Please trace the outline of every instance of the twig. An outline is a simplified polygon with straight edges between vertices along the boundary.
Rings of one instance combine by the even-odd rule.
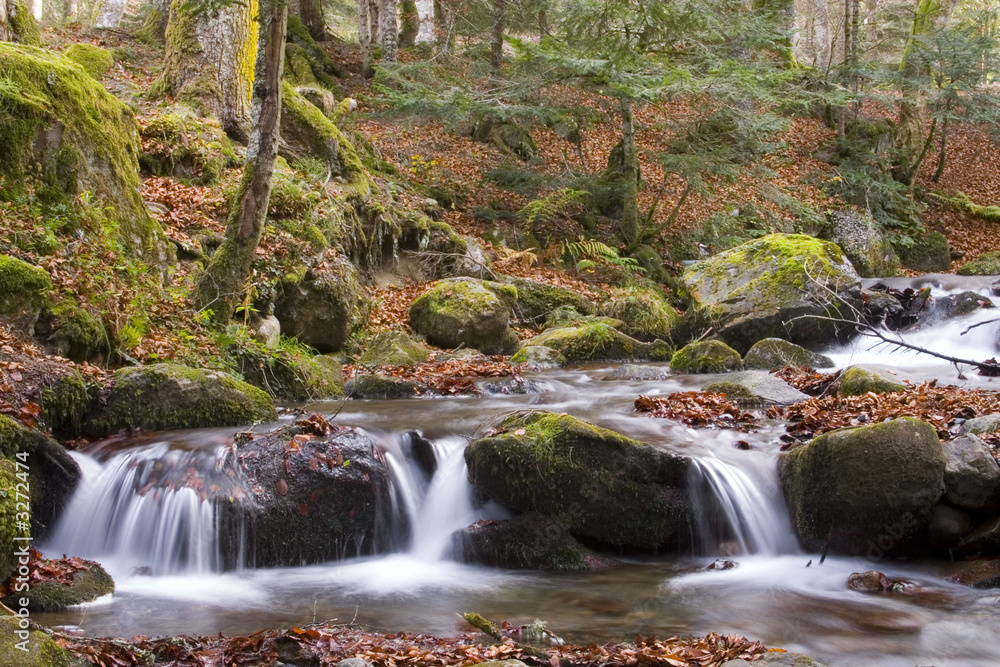
[[[1000,322],[1000,318],[996,318],[988,320],[971,325],[959,334],[964,335],[973,329],[984,325],[993,323]]]
[[[510,639],[516,647],[526,654],[544,661],[548,662],[551,658],[550,654],[539,650],[529,645],[514,641],[509,637],[503,634],[499,626],[480,615],[472,612],[468,612],[460,615],[466,622],[498,641],[504,641]]]

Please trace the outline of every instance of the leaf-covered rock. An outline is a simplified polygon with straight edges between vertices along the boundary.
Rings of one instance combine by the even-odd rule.
[[[732,400],[745,407],[761,407],[775,405],[789,405],[804,400],[808,400],[808,396],[794,388],[782,380],[764,371],[739,371],[729,375],[722,381],[708,384],[703,391],[722,393]]]

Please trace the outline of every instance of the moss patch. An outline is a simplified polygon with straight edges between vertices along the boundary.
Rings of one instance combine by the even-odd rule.
[[[99,79],[110,71],[114,64],[114,58],[109,50],[87,43],[74,43],[64,53],[65,57],[79,64],[89,74],[96,79]]]
[[[668,303],[659,289],[650,286],[633,285],[620,288],[614,288],[609,291],[609,300],[601,305],[599,313],[624,322],[621,331],[640,340],[651,341],[657,339],[672,341],[677,338],[678,329],[682,321],[681,314]]]
[[[860,396],[870,392],[876,394],[897,392],[907,390],[906,385],[891,380],[882,376],[875,371],[858,366],[852,366],[844,371],[840,378],[840,388],[839,392],[841,396]]]
[[[110,349],[108,336],[103,326],[92,314],[81,308],[75,301],[64,299],[46,308],[41,315],[39,324],[35,333],[60,355],[78,363],[93,361],[98,357],[108,354]]]
[[[41,47],[42,43],[40,25],[28,7],[27,3],[22,0],[17,0],[13,5],[13,10],[8,17],[10,32],[10,40],[29,46]]]
[[[52,283],[47,271],[12,257],[0,255],[0,316],[4,316],[19,330],[28,334],[32,332],[48,293],[52,288]]]
[[[550,329],[525,342],[525,346],[545,346],[553,349],[565,357],[568,362],[580,362],[596,360],[627,360],[648,358],[647,347],[640,342],[620,332],[603,322],[594,322],[574,327]]]
[[[50,636],[38,630],[32,630],[25,645],[29,651],[21,651],[17,645],[22,641],[15,632],[19,629],[17,618],[6,616],[0,618],[0,667],[86,667],[91,663],[76,657],[67,650],[58,646]]]
[[[359,359],[361,364],[369,367],[382,365],[399,366],[410,365],[427,361],[429,352],[428,348],[424,345],[411,339],[406,333],[398,331],[391,331],[378,334],[371,342]]]
[[[831,359],[823,355],[814,353],[802,347],[779,338],[766,338],[755,343],[749,350],[744,358],[744,365],[749,370],[774,370],[785,366],[819,368],[828,368],[834,365]]]
[[[913,245],[906,247],[899,247],[898,251],[902,262],[906,267],[916,271],[927,272],[934,272],[947,271],[951,262],[950,246],[946,237],[941,232],[931,232],[919,238]]]
[[[487,282],[469,278],[454,278],[439,281],[426,293],[414,301],[409,310],[409,321],[415,331],[426,336],[429,342],[447,348],[463,346],[474,348],[488,354],[510,354],[516,351],[518,343],[516,334],[509,328],[510,306],[516,298],[517,292],[513,286]]]
[[[14,570],[17,565],[17,557],[14,553],[25,543],[17,539],[23,537],[27,537],[31,534],[27,528],[19,527],[22,523],[18,517],[28,505],[30,511],[30,502],[25,497],[17,498],[16,493],[17,485],[22,482],[17,477],[17,469],[13,461],[4,457],[0,457],[0,581],[6,580]],[[21,507],[17,507],[19,503],[23,503]]]
[[[257,346],[239,351],[237,355],[238,369],[246,382],[263,390],[276,399],[299,401],[328,399],[343,396],[345,384],[340,363],[332,357],[282,349],[271,350]]]
[[[670,361],[671,372],[687,374],[720,373],[744,369],[742,360],[738,352],[721,341],[715,340],[707,340],[688,344],[673,354]]]
[[[980,255],[973,260],[962,265],[957,271],[958,275],[975,276],[1000,275],[1000,252],[988,252]]]

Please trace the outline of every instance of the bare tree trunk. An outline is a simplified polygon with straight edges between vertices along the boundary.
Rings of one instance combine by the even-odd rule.
[[[381,61],[389,63],[394,63],[397,59],[398,40],[399,36],[397,21],[397,0],[382,0],[380,10],[381,38],[382,52]]]
[[[0,0],[0,41],[10,41],[9,32],[10,32],[9,25],[7,0]]]
[[[452,50],[455,38],[453,30],[453,21],[454,19],[453,10],[450,6],[450,0],[434,0],[434,14],[436,42],[438,52],[442,53],[446,53]]]
[[[256,20],[258,9],[257,0],[227,4],[219,9],[199,11],[189,0],[172,0],[164,56],[164,69],[152,92],[171,95],[209,114],[216,115],[226,133],[242,142],[247,141],[251,116],[252,79],[258,35]]]
[[[503,38],[505,27],[506,0],[493,0],[493,8],[494,12],[493,21],[491,47],[490,64],[493,71],[498,74],[501,72],[503,61]]]
[[[420,29],[420,19],[417,4],[415,0],[402,0],[400,4],[402,17],[399,38],[399,45],[404,48],[409,48],[415,45]]]
[[[41,21],[43,17],[43,13],[44,9],[43,4],[43,0],[23,0],[30,14],[34,17],[36,21]]]
[[[298,15],[304,25],[312,38],[316,41],[325,41],[327,37],[325,22],[323,16],[321,0],[299,0]]]
[[[620,111],[622,126],[623,165],[622,218],[620,227],[622,240],[627,243],[634,241],[638,233],[638,196],[639,164],[635,139],[632,101],[622,96],[620,100]]]
[[[372,43],[381,45],[382,41],[380,16],[381,18],[381,0],[369,0],[369,6],[368,10],[370,23],[371,37]]]
[[[826,0],[810,0],[810,7],[813,13],[812,33],[813,51],[815,55],[815,68],[825,71],[829,69],[832,63],[832,49],[830,19]]]
[[[253,90],[252,128],[247,149],[246,163],[236,198],[236,204],[227,222],[225,239],[196,283],[190,299],[198,309],[212,309],[216,321],[225,322],[230,319],[241,299],[244,284],[250,274],[253,260],[265,226],[278,146],[281,109],[281,77],[283,73],[285,36],[287,27],[287,4],[282,0],[262,0]]]
[[[123,16],[127,2],[126,0],[104,0],[94,26],[99,29],[117,29]],[[35,1],[40,2],[40,0]]]
[[[359,41],[362,57],[362,73],[364,78],[370,78],[374,75],[374,71],[372,61],[370,12],[369,11],[369,0],[358,0],[358,19]]]

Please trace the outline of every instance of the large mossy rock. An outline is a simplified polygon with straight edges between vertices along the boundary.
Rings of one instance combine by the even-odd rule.
[[[543,322],[552,313],[563,307],[568,307],[583,315],[592,315],[595,311],[594,304],[588,298],[573,290],[566,287],[548,284],[522,278],[504,278],[505,282],[517,288],[517,296],[512,309],[515,317],[520,321],[535,324]]]
[[[430,343],[446,348],[466,347],[476,349],[488,354],[512,354],[518,349],[518,338],[509,325],[511,308],[517,297],[517,290],[514,286],[466,278],[452,278],[436,282],[424,295],[414,301],[409,310],[410,325],[417,332],[425,336]]]
[[[875,369],[862,366],[851,366],[843,371],[840,377],[840,384],[839,395],[844,396],[860,396],[870,392],[875,394],[899,392],[907,389],[906,385],[886,377]]]
[[[19,482],[17,474],[18,470],[13,460],[0,456],[0,488],[6,492],[0,495],[0,582],[5,581],[13,572],[18,563],[18,557],[15,552],[20,551],[27,543],[18,538],[30,537],[29,525],[19,519],[18,514],[23,512],[24,506],[18,507],[19,500],[13,491]]]
[[[868,216],[862,216],[851,211],[835,211],[829,216],[830,226],[828,238],[842,249],[859,275],[864,278],[896,276],[899,265],[899,259],[891,244],[885,238],[877,223]]]
[[[71,44],[64,53],[65,57],[80,65],[89,74],[96,79],[99,79],[110,71],[115,63],[112,53],[106,49],[84,42]]]
[[[345,392],[345,383],[340,362],[331,356],[313,355],[298,351],[257,349],[243,349],[236,355],[239,372],[248,383],[263,390],[275,399],[296,401],[319,400],[343,396]]]
[[[763,338],[776,337],[806,345],[827,342],[845,329],[842,325],[808,316],[856,319],[849,305],[860,306],[859,277],[842,251],[835,244],[803,235],[773,234],[747,243],[694,264],[683,273],[683,280],[693,299],[693,305],[688,314],[691,325],[697,328],[712,328],[714,334],[744,355],[755,342]]]
[[[538,411],[523,411],[507,415],[471,443],[465,453],[470,481],[477,492],[521,512],[534,512],[557,519],[572,535],[605,545],[653,550],[684,546],[692,533],[693,510],[685,487],[690,460],[567,415]]]
[[[412,339],[403,331],[389,331],[380,333],[373,338],[359,359],[360,363],[367,367],[386,365],[393,366],[403,366],[427,362],[429,355],[429,350],[426,345]]]
[[[779,338],[766,338],[755,343],[746,354],[743,360],[745,368],[749,370],[776,370],[785,366],[817,368],[828,368],[834,366],[833,361],[828,357],[810,351],[802,347]]]
[[[163,267],[170,261],[172,250],[156,222],[151,218],[141,197],[138,163],[139,143],[138,126],[131,110],[113,96],[78,64],[69,59],[46,50],[0,42],[0,84],[0,105],[5,111],[0,117],[0,146],[4,146],[4,158],[0,162],[0,176],[6,177],[5,189],[16,191],[27,188],[43,194],[49,201],[73,207],[76,196],[89,192],[90,201],[84,214],[106,217],[105,227],[114,231],[117,239],[128,252],[153,267]]]
[[[97,437],[115,433],[122,429],[165,430],[227,426],[251,425],[256,422],[276,420],[277,416],[273,401],[264,391],[223,372],[192,368],[175,364],[164,363],[141,367],[120,369],[116,373],[108,394],[88,417],[83,428],[88,434]]]
[[[44,538],[70,500],[82,476],[79,466],[62,445],[39,431],[25,427],[4,415],[0,415],[0,455],[14,461],[19,453],[30,470],[31,517],[32,535],[35,539]]]
[[[823,434],[783,455],[779,462],[780,479],[800,540],[807,549],[818,551],[828,547],[834,552],[875,558],[912,553],[920,548],[934,507],[945,492],[945,456],[935,430],[930,424],[911,418],[901,418],[884,423],[838,430]]]
[[[11,325],[14,330],[29,336],[34,333],[34,329],[52,286],[51,279],[46,271],[13,257],[0,254],[0,320]]]
[[[723,373],[731,371],[743,370],[743,363],[739,353],[723,342],[718,340],[706,340],[690,343],[673,354],[670,361],[670,369],[672,373],[687,374]]]
[[[17,634],[20,629],[19,619],[12,616],[2,616],[0,620],[0,667],[88,667],[94,663],[75,656],[66,649],[59,646],[51,636],[39,630],[28,629],[27,641]],[[26,650],[20,650],[22,645]]]
[[[393,507],[388,466],[374,443],[362,432],[353,428],[329,426],[317,419],[289,426],[239,445],[238,465],[251,479],[255,488],[240,503],[221,498],[217,504],[221,555],[227,568],[237,566],[241,554],[245,554],[247,567],[297,566],[387,550],[390,546]]]
[[[282,332],[289,337],[294,337],[324,354],[340,350],[361,320],[364,309],[363,291],[358,281],[357,270],[345,256],[332,256],[318,266],[305,272],[303,276],[291,276],[282,280],[278,285],[274,314],[280,323]]]
[[[36,325],[36,337],[50,350],[77,363],[93,361],[107,355],[110,349],[108,334],[101,322],[71,299],[65,299],[45,307]]]
[[[650,341],[658,339],[675,342],[679,340],[679,329],[682,323],[682,315],[669,304],[660,289],[647,286],[630,286],[622,288],[612,288],[609,293],[609,299],[598,309],[601,315],[619,320],[623,323],[619,329],[624,333],[639,340]]]
[[[562,355],[567,362],[651,360],[662,361],[668,359],[673,350],[663,341],[645,343],[632,338],[603,322],[595,321],[580,326],[556,328],[549,328],[524,343],[524,347],[547,347]]]
[[[971,276],[985,276],[1000,275],[1000,252],[987,252],[979,255],[975,259],[968,262],[959,267],[956,273],[960,275]]]
[[[239,164],[241,159],[216,119],[198,118],[182,107],[150,119],[141,131],[144,152],[139,155],[139,163],[145,175],[173,177],[198,185],[212,185],[218,181],[225,167]]]
[[[947,271],[951,262],[951,253],[949,243],[945,235],[939,232],[930,232],[915,241],[910,247],[899,247],[900,259],[906,267],[915,271],[926,272],[936,272]]]
[[[552,348],[542,345],[526,345],[513,355],[510,360],[512,364],[520,364],[525,370],[541,370],[555,368],[559,368],[567,364],[567,359],[559,352]]]
[[[37,612],[48,612],[61,610],[68,607],[94,601],[101,597],[113,594],[115,589],[114,581],[101,565],[92,561],[83,561],[84,569],[73,572],[68,575],[69,582],[55,581],[34,582],[26,593],[14,593],[3,601],[9,606],[16,606],[22,597],[28,600],[27,609]]]

